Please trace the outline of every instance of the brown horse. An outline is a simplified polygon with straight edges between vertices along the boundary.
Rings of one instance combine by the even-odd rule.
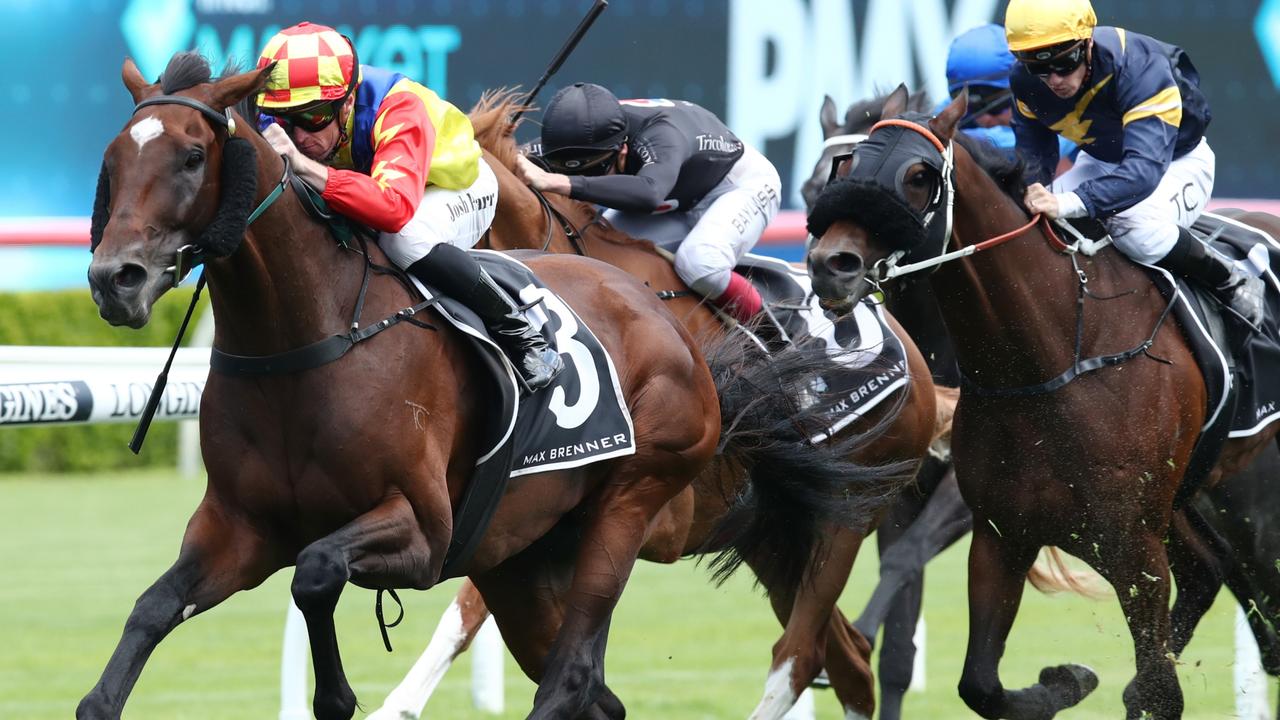
[[[519,107],[509,92],[488,95],[470,114],[480,143],[492,154],[500,188],[497,212],[487,243],[495,249],[544,248],[557,253],[584,254],[624,269],[667,298],[667,306],[697,338],[710,339],[723,335],[724,326],[707,304],[687,288],[651,243],[629,237],[600,220],[592,206],[553,195],[545,197],[560,218],[554,218],[538,197],[514,175],[517,149],[508,120]],[[814,558],[813,582],[798,586],[770,579],[757,560],[747,559],[766,587],[773,609],[786,630],[775,646],[764,695],[752,718],[780,718],[824,667],[848,717],[871,717],[874,711],[874,680],[869,664],[870,646],[835,607],[865,533],[837,528],[828,553]],[[874,465],[907,461],[918,463],[931,441],[937,411],[932,383],[922,357],[907,339],[912,382],[896,405],[876,410],[849,430],[859,435],[884,425],[884,435],[852,455],[858,462]],[[711,532],[730,509],[724,499],[737,493],[747,479],[740,473],[726,477],[703,476],[666,506],[657,521],[658,531],[642,558],[669,564],[684,556],[717,551],[721,546]],[[418,712],[431,689],[424,684],[468,645],[487,615],[473,588],[464,585],[457,598],[464,629],[448,658],[425,655],[380,712]],[[568,237],[561,223],[569,225],[574,237]]]
[[[1123,696],[1129,717],[1179,718],[1183,700],[1173,663],[1215,595],[1219,581],[1193,506],[1173,504],[1206,413],[1206,387],[1178,325],[1159,321],[1168,303],[1142,270],[1109,247],[1091,258],[1060,252],[1041,223],[1030,222],[1021,204],[1021,172],[955,132],[966,109],[963,95],[933,119],[916,115],[881,123],[857,152],[849,178],[828,187],[811,217],[811,229],[822,234],[808,257],[816,291],[835,307],[862,296],[893,253],[911,248],[938,255],[943,249],[921,219],[930,208],[942,224],[949,193],[954,196],[954,232],[949,239],[959,249],[992,248],[941,266],[929,276],[966,377],[956,415],[953,446],[960,488],[975,517],[969,567],[970,628],[968,650],[959,689],[967,705],[986,718],[1044,718],[1074,704],[1095,687],[1098,679],[1083,666],[1047,667],[1034,687],[1007,691],[999,681],[998,664],[1020,600],[1025,575],[1041,546],[1061,546],[1089,563],[1114,586],[1130,627],[1138,672]],[[1256,436],[1228,441],[1206,484],[1242,470],[1276,434],[1274,425]],[[1037,385],[1073,366],[1078,357],[1114,355],[1130,358],[1084,374],[1049,392]],[[890,165],[901,158],[905,170],[895,191],[871,179],[878,168]],[[1280,220],[1254,215],[1242,219],[1275,234]],[[1179,589],[1171,620],[1169,608],[1171,557]],[[905,93],[886,105],[885,118],[901,114]],[[947,186],[944,157],[954,153],[954,182]],[[1089,306],[1077,333],[1077,296]]]
[[[386,265],[376,247],[363,254],[338,247],[292,193],[266,192],[285,187],[286,166],[242,114],[227,109],[261,89],[269,68],[212,81],[206,61],[186,52],[174,57],[158,84],[148,84],[129,60],[122,76],[138,107],[106,151],[93,224],[95,251],[89,278],[102,316],[113,324],[139,327],[147,322],[153,303],[184,274],[178,266],[194,244],[204,264],[217,324],[214,352],[270,360],[285,369],[249,375],[214,369],[203,397],[201,433],[209,487],[189,523],[177,561],[139,599],[102,677],[77,708],[79,718],[117,718],[151,651],[176,625],[295,563],[292,594],[306,617],[316,679],[314,713],[321,719],[352,717],[356,700],[343,671],[332,614],[347,581],[371,589],[427,588],[439,582],[461,500],[484,447],[491,381],[477,369],[476,351],[393,271],[370,275],[371,264]],[[796,417],[790,403],[755,402],[761,385],[790,386],[765,363],[744,363],[713,378],[694,339],[641,283],[614,268],[589,259],[549,255],[528,260],[543,280],[575,308],[612,356],[634,427],[635,453],[582,467],[512,479],[474,555],[459,568],[483,590],[513,652],[539,687],[530,717],[622,718],[625,709],[604,683],[603,660],[610,616],[657,514],[724,448],[716,467],[764,459],[809,461],[835,479],[858,469],[816,451],[790,423]],[[791,560],[775,564],[781,576],[802,574],[818,524],[795,538]],[[721,431],[720,416],[734,394],[744,397],[738,418],[750,427],[746,444]],[[316,343],[345,345],[331,362],[309,363],[283,353]],[[383,321],[351,325],[360,308]],[[830,509],[820,500],[807,505],[822,519]],[[254,201],[265,212],[246,231]],[[876,494],[877,470],[862,489]],[[746,386],[733,379],[754,374]]]

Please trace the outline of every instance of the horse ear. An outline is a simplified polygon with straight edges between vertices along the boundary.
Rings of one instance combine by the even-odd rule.
[[[213,89],[212,106],[219,110],[232,106],[263,88],[275,66],[274,62],[264,67],[239,74],[217,81]]]
[[[819,118],[823,132],[824,138],[829,138],[836,134],[840,129],[840,125],[836,115],[836,106],[832,98],[828,95],[824,95],[824,99],[820,111]]]
[[[968,112],[968,93],[966,88],[966,92],[959,93],[955,99],[934,118],[929,122],[929,126],[939,138],[945,141],[949,140],[953,137],[960,122]]]
[[[126,57],[122,69],[122,81],[133,97],[135,104],[156,92],[154,84],[147,82],[131,58]]]
[[[906,112],[908,107],[909,93],[905,83],[900,83],[890,94],[885,101],[880,118],[882,120],[892,118],[900,115]]]

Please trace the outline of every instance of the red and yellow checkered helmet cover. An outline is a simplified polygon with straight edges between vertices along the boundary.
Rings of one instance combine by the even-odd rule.
[[[258,106],[267,111],[298,108],[319,101],[341,100],[346,94],[354,72],[358,73],[355,54],[348,40],[334,29],[326,26],[303,22],[279,32],[267,43],[258,60],[257,67],[261,69],[274,62],[276,65],[258,99]]]

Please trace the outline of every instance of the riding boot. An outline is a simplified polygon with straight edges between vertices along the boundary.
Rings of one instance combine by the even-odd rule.
[[[1186,228],[1180,228],[1177,242],[1167,255],[1155,264],[1174,273],[1203,284],[1210,288],[1221,301],[1256,328],[1263,318],[1264,284],[1261,278],[1249,275],[1235,263],[1210,250]]]
[[[564,367],[560,355],[550,348],[541,333],[530,325],[521,308],[480,266],[466,251],[451,245],[441,244],[436,246],[424,257],[410,265],[406,270],[426,283],[467,306],[479,316],[494,339],[508,355],[525,385],[532,391],[547,386]]]

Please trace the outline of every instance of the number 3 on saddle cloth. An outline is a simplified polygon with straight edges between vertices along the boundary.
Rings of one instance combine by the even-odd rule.
[[[859,303],[853,312],[838,320],[820,307],[806,272],[775,258],[746,254],[735,270],[748,278],[760,293],[765,309],[795,345],[825,347],[844,370],[820,378],[809,401],[825,405],[828,428],[812,438],[812,442],[821,442],[866,414],[909,382],[905,348],[886,320],[881,304],[869,298]]]
[[[473,341],[482,371],[491,375],[494,381],[481,384],[489,389],[489,397],[483,399],[490,407],[482,452],[456,514],[454,538],[447,554],[441,579],[454,577],[473,553],[511,477],[576,467],[607,459],[635,453],[634,430],[614,364],[605,348],[572,308],[546,286],[522,263],[502,253],[485,250],[469,251],[498,285],[530,308],[525,312],[533,326],[542,330],[552,348],[561,354],[566,366],[549,387],[522,398],[514,370],[504,352],[489,338],[479,317],[463,305],[411,278],[427,298],[441,297],[436,307],[444,318]]]

